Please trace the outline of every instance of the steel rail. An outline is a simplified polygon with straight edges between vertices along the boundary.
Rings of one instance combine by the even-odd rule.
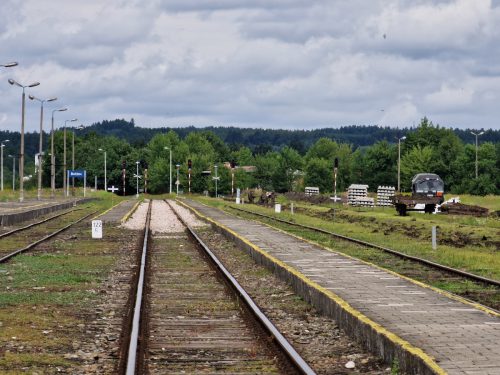
[[[79,209],[72,209],[68,211],[63,212],[37,222],[27,225],[23,227],[17,228],[4,233],[0,234],[0,238],[6,237],[13,234],[30,228],[44,223],[52,220],[59,217],[75,211],[81,210],[81,208],[77,208]]]
[[[127,359],[126,372],[127,375],[132,375],[136,373],[139,336],[141,321],[142,308],[145,273],[149,232],[151,213],[152,201],[150,199],[146,220],[143,245],[141,257],[139,276],[136,289],[136,297],[129,344]]]
[[[184,220],[177,212],[167,200],[165,200],[175,214],[186,228],[193,239],[198,243],[209,258],[235,292],[251,312],[262,325],[267,332],[276,342],[281,349],[299,372],[303,374],[312,375],[316,373],[314,371],[296,351],[293,347],[261,310],[244,289],[225,267],[222,263],[203,241],[189,225]]]
[[[74,222],[71,223],[34,242],[21,249],[19,249],[1,258],[0,259],[0,263],[4,263],[11,258],[19,254],[27,251],[31,249],[41,243],[49,239],[66,230],[72,226],[84,220],[90,216],[96,213],[98,211],[95,211],[89,214],[88,214]]]
[[[347,241],[371,248],[377,249],[397,256],[402,258],[407,259],[451,273],[476,281],[486,284],[500,287],[500,281],[488,278],[450,267],[421,258],[403,253],[398,251],[364,241],[342,235],[319,228],[301,224],[295,223],[289,221],[258,213],[231,206],[227,206],[235,210],[262,217],[289,225],[303,228],[325,234]]]

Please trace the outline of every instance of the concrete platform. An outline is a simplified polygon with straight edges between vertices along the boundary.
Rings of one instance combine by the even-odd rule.
[[[92,199],[93,198],[79,198],[75,199],[45,200],[37,201],[39,200],[26,200],[22,202],[0,202],[0,226],[11,226],[26,221],[31,220],[43,215],[56,211],[69,208],[77,204],[81,204]]]
[[[96,218],[106,223],[115,223],[113,224],[121,223],[122,219],[132,211],[139,202],[138,200],[134,199],[130,199],[121,202],[114,206],[110,209],[104,212],[98,216]]]
[[[321,311],[335,319],[341,328],[363,342],[372,351],[391,363],[397,359],[401,370],[414,374],[500,374],[500,315],[496,312],[411,280],[348,256],[336,253],[261,224],[239,218],[190,200],[185,200],[197,213],[212,222],[213,226],[236,241],[252,255],[256,261],[265,265],[281,278],[291,283],[299,294]]]

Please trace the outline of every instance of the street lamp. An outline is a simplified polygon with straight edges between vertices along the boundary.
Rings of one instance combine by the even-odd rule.
[[[37,199],[41,201],[42,179],[42,166],[43,134],[43,110],[45,102],[51,102],[57,100],[57,97],[46,99],[40,99],[32,95],[29,95],[29,99],[38,101],[41,105],[40,116],[40,128],[39,143],[38,166],[38,184]]]
[[[171,147],[166,147],[165,145],[164,149],[169,150],[169,193],[172,194],[172,151]]]
[[[406,139],[406,136],[404,136],[400,138],[396,138],[398,139],[398,193],[400,193],[400,164],[401,152],[400,154],[401,146],[401,141]]]
[[[136,161],[136,193],[136,198],[140,197],[139,196],[139,166],[140,162],[138,161]]]
[[[67,197],[68,195],[69,197],[69,188],[68,190],[69,181],[67,181],[67,172],[66,151],[66,135],[67,131],[66,130],[67,122],[75,122],[79,119],[75,118],[70,120],[65,120],[65,123],[63,133],[63,149],[64,147],[63,154],[63,195]]]
[[[54,113],[56,112],[60,112],[67,111],[67,108],[63,107],[65,108],[56,109],[52,110],[51,125],[51,198],[54,198],[55,194],[55,163],[54,142]]]
[[[85,128],[86,127],[82,124],[78,126],[77,126],[72,132],[72,169],[74,172],[75,168],[75,132],[74,130],[81,130]],[[76,178],[72,177],[72,194],[74,197],[75,193],[75,179]]]
[[[482,132],[478,133],[471,132],[475,137],[476,150],[475,161],[475,177],[477,180],[478,176],[478,136],[479,136],[485,133],[484,132],[483,130]]]
[[[15,191],[15,165],[16,155],[8,155],[8,157],[12,158],[13,162],[13,169],[12,186],[12,190]]]
[[[1,185],[0,183],[1,191],[5,190],[4,189],[4,176],[3,149],[5,147],[5,143],[10,141],[7,139],[0,142],[0,175]]]
[[[0,66],[5,67],[13,67],[18,65],[18,63],[16,62],[9,62],[11,63],[0,64]]]
[[[40,82],[35,82],[28,85],[23,85],[16,81],[12,79],[8,79],[8,81],[11,85],[15,85],[22,88],[22,104],[21,125],[21,129],[20,152],[19,170],[20,186],[20,193],[19,200],[21,203],[24,199],[24,139],[24,132],[25,110],[25,88],[31,88],[40,85]]]
[[[100,148],[98,150],[102,152],[104,152],[104,190],[107,191],[107,176],[106,159],[106,151]]]

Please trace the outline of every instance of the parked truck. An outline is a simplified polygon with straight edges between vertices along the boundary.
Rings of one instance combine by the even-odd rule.
[[[407,196],[399,194],[394,196],[393,201],[396,209],[400,216],[405,216],[408,211],[423,211],[426,213],[433,213],[435,210],[437,205],[444,202],[444,182],[437,174],[427,173],[419,173],[412,178],[412,196]]]

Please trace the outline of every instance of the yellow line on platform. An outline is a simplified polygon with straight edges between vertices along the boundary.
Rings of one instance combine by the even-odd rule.
[[[107,213],[116,207],[126,201],[124,200],[125,201],[121,201],[111,207],[100,214],[99,214],[96,216],[91,219],[94,220]]]
[[[449,292],[403,275],[391,270],[382,267],[378,265],[355,257],[344,253],[338,250],[334,250],[314,241],[306,239],[302,237],[273,226],[269,224],[256,220],[248,219],[278,231],[282,233],[286,234],[330,252],[338,253],[348,258],[355,260],[389,273],[395,276],[399,277],[419,286],[433,291],[454,300],[475,308],[495,317],[500,317],[500,313],[485,306]]]
[[[306,284],[327,296],[344,310],[364,323],[368,325],[378,333],[384,336],[392,342],[408,352],[419,358],[433,371],[439,375],[445,375],[446,371],[439,366],[432,357],[419,348],[414,346],[410,343],[385,328],[354,308],[346,301],[339,296],[310,279],[294,268],[276,258],[223,224],[202,214],[197,210],[183,202],[179,201],[180,204],[191,210],[197,215],[207,221],[212,223],[230,233],[237,238],[274,263],[278,265],[297,277]]]
[[[121,224],[122,223],[126,222],[135,211],[139,205],[142,201],[140,200],[138,201],[137,201],[131,209],[125,214],[121,220]]]

